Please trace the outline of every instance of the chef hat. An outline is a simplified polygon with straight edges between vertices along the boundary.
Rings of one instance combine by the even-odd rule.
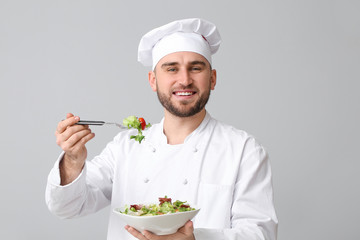
[[[200,54],[206,58],[211,65],[211,55],[217,52],[220,45],[221,39],[220,35],[216,27],[213,23],[197,18],[189,19],[178,20],[152,30],[145,34],[140,41],[138,49],[138,61],[146,66],[150,66],[154,69],[159,60],[165,56],[171,53],[183,51],[191,51]]]

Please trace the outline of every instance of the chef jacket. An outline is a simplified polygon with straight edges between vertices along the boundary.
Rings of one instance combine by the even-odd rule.
[[[173,145],[167,144],[167,139],[163,132],[163,125],[164,119],[159,123],[144,131],[145,140],[140,143],[130,139],[130,135],[135,135],[137,130],[122,131],[110,142],[100,154],[90,161],[86,161],[84,168],[76,180],[65,186],[60,185],[59,165],[64,153],[60,155],[49,175],[46,191],[46,200],[49,210],[61,218],[73,218],[93,213],[111,204],[110,218],[108,228],[107,240],[130,239],[136,239],[124,229],[125,224],[112,210],[127,204],[156,203],[159,197],[169,196],[174,200],[185,201],[200,208],[198,215],[193,219],[194,227],[194,235],[197,240],[251,240],[260,239],[275,240],[277,233],[277,219],[274,207],[270,165],[266,151],[252,136],[243,131],[216,120],[207,112],[204,121],[185,140],[183,144]]]

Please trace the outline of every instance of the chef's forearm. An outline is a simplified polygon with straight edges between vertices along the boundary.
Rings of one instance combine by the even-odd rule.
[[[59,164],[60,176],[60,181],[61,179],[60,185],[64,186],[74,181],[80,174],[84,166],[84,163],[79,163],[79,161],[74,161],[69,158],[65,153],[64,156],[62,160],[61,160]]]

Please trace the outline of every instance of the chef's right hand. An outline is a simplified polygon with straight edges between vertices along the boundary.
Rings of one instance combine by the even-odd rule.
[[[84,165],[87,155],[87,150],[85,144],[95,136],[91,131],[87,125],[73,125],[81,119],[68,112],[66,119],[58,123],[58,125],[55,134],[56,138],[56,142],[63,150],[65,154],[59,166],[60,167],[61,185],[65,185],[75,180],[80,173]]]

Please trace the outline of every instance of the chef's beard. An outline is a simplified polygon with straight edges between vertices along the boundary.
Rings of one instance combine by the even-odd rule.
[[[211,90],[210,89],[210,85],[209,88],[204,94],[200,95],[200,97],[195,103],[192,107],[189,108],[186,106],[193,103],[180,102],[180,107],[175,106],[171,101],[172,92],[168,95],[162,93],[158,90],[157,91],[157,95],[160,102],[164,108],[172,114],[178,117],[190,117],[200,112],[204,108],[207,103],[209,99]]]

